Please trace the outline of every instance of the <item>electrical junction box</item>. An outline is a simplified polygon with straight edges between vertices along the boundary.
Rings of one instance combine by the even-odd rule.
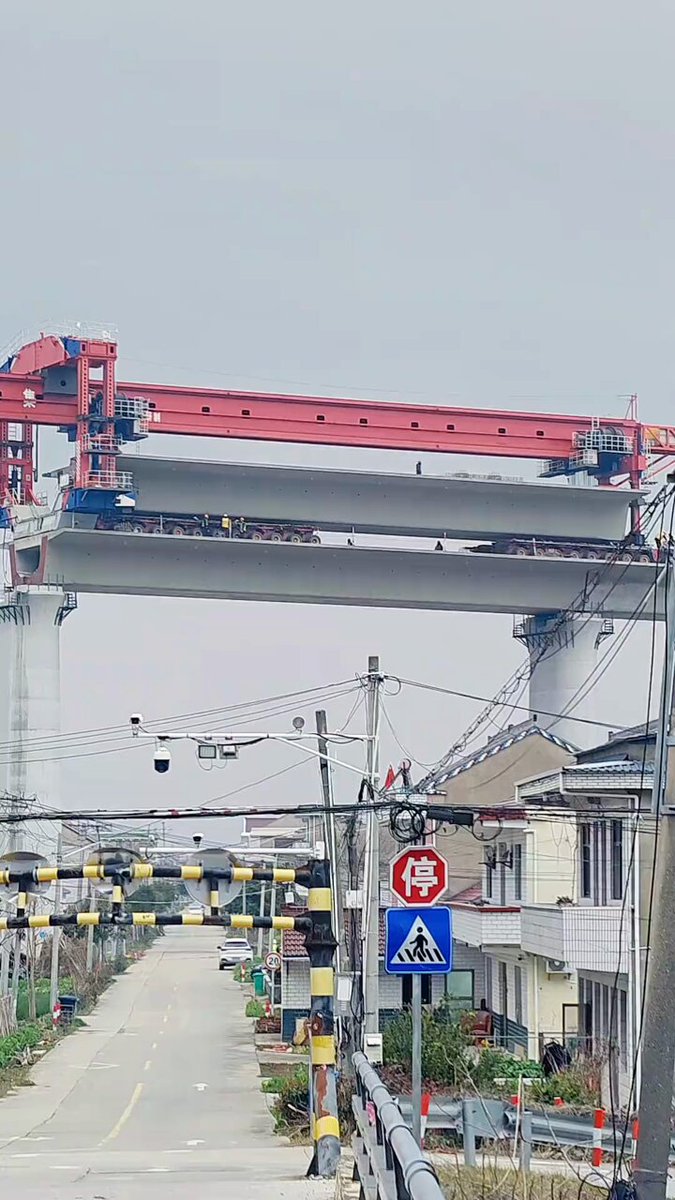
[[[383,1061],[383,1037],[381,1033],[373,1033],[364,1035],[364,1042],[363,1051],[369,1062],[373,1065],[382,1065]]]

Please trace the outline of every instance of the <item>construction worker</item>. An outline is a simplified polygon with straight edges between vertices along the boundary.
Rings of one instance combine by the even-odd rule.
[[[244,538],[246,529],[246,522],[244,517],[240,516],[235,520],[234,524],[234,528],[235,536]]]
[[[206,534],[209,532],[210,520],[209,514],[203,514],[200,522],[202,531]]]
[[[221,518],[221,528],[225,536],[231,536],[232,532],[232,523],[230,518],[227,514],[223,514]]]

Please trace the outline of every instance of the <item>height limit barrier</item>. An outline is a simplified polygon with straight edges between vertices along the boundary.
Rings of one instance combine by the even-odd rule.
[[[334,1029],[334,954],[337,945],[331,922],[332,897],[329,860],[312,860],[303,868],[260,868],[235,865],[218,869],[194,864],[159,866],[146,861],[92,863],[79,866],[41,865],[27,869],[18,864],[0,868],[0,886],[17,890],[16,917],[0,916],[0,931],[72,926],[217,926],[236,929],[261,928],[302,932],[310,962],[311,1007],[309,1021],[311,1075],[310,1098],[310,1123],[314,1152],[307,1175],[332,1178],[336,1173],[340,1155],[340,1134],[337,1105],[335,1036]],[[220,912],[218,883],[250,882],[297,883],[308,888],[308,915],[299,917],[232,914]],[[150,912],[125,912],[125,889],[129,883],[154,879],[172,879],[208,883],[211,904],[208,913],[161,914]],[[111,910],[52,915],[27,913],[31,894],[53,882],[80,879],[112,882]]]

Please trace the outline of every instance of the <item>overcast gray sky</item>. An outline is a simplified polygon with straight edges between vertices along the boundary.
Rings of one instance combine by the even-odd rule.
[[[108,321],[120,328],[120,378],[424,399],[437,402],[622,414],[627,393],[639,391],[644,418],[666,422],[671,416],[673,208],[674,12],[667,3],[470,0],[339,4],[154,0],[25,2],[3,11],[3,68],[0,76],[3,246],[0,342],[52,320]],[[374,651],[392,673],[490,694],[521,658],[508,618],[181,601],[85,597],[63,631],[64,730],[117,724],[138,708],[149,717],[199,710],[354,676]],[[293,751],[267,748],[219,774],[202,775],[186,754],[160,782],[141,752],[67,761],[67,794],[78,803],[208,799],[293,761]],[[400,738],[422,761],[436,759],[473,716],[477,706],[404,692],[389,705]],[[162,438],[153,451],[183,456],[410,467],[410,456]],[[616,723],[641,719],[646,635],[639,630],[597,688],[605,719]],[[317,794],[316,774],[311,764],[246,797],[262,802]],[[43,438],[43,468],[67,460],[66,446],[53,435]],[[466,465],[428,458],[428,471]],[[386,734],[383,759],[401,757]],[[339,794],[350,797],[355,777],[344,776]],[[345,698],[333,708],[336,722],[349,712]]]

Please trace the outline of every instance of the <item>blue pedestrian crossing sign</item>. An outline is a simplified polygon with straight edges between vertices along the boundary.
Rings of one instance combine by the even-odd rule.
[[[451,910],[447,906],[415,908],[390,908],[386,910],[385,919],[386,944],[385,949],[385,969],[387,973],[406,974],[449,973],[452,968],[452,933]]]

